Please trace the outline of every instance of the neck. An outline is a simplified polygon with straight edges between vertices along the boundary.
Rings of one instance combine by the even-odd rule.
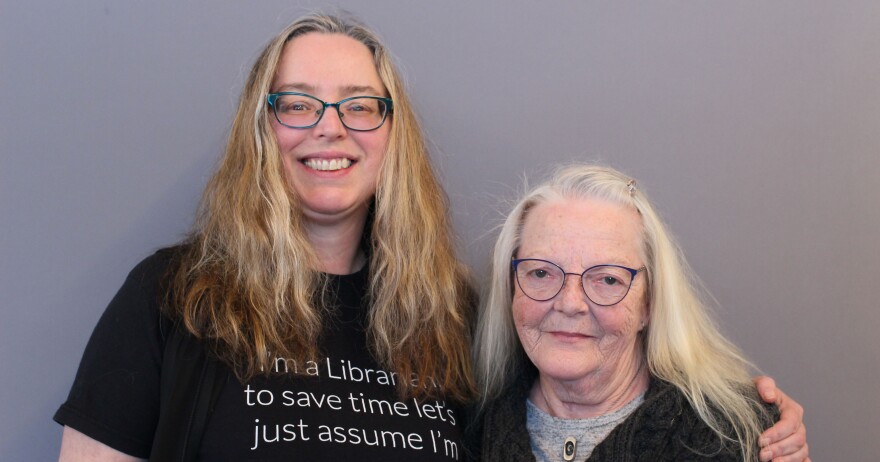
[[[532,388],[529,398],[538,408],[553,416],[568,419],[582,419],[605,415],[621,408],[647,390],[650,378],[644,358],[638,353],[630,356],[631,360],[622,362],[616,370],[608,371],[602,370],[581,379],[569,381],[556,380],[541,373]]]
[[[366,262],[366,256],[360,246],[366,220],[366,209],[364,213],[336,222],[329,223],[325,222],[307,221],[306,230],[319,264],[318,270],[330,274],[351,274],[359,270]]]

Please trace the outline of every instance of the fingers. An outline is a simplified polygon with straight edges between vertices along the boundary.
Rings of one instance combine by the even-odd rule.
[[[806,429],[804,425],[800,425],[796,431],[786,438],[778,442],[762,447],[759,457],[761,461],[788,462],[798,462],[808,460],[808,446],[806,440]]]
[[[806,437],[803,422],[804,409],[800,404],[790,398],[783,392],[777,389],[777,398],[776,402],[780,412],[780,419],[770,428],[764,431],[759,440],[760,447],[763,447],[777,443],[790,437],[800,431],[805,442]]]
[[[810,459],[808,455],[808,448],[805,444],[800,450],[793,454],[773,458],[771,462],[810,462]],[[762,455],[760,460],[765,461],[769,461],[772,459],[764,459]]]
[[[759,394],[766,403],[776,403],[778,396],[777,392],[779,391],[773,379],[767,376],[758,376],[753,379]]]
[[[780,419],[773,426],[762,433],[759,439],[761,450],[759,455],[760,461],[787,462],[810,462],[806,437],[806,428],[803,422],[804,408],[776,387],[775,381],[771,377],[761,376],[753,380],[761,398],[768,403],[774,403],[778,406],[780,413]]]

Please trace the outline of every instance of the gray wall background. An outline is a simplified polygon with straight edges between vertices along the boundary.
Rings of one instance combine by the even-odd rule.
[[[756,363],[805,407],[813,460],[876,460],[880,454],[880,401],[875,394],[880,378],[880,313],[876,299],[880,262],[880,3],[873,1],[588,2],[582,1],[394,2],[339,1],[381,32],[400,61],[432,144],[434,160],[450,196],[462,254],[481,276],[504,201],[519,191],[524,171],[537,178],[551,164],[573,159],[598,159],[627,171],[653,196],[709,290],[718,298],[720,324]],[[91,329],[130,268],[154,249],[177,241],[189,226],[199,194],[220,152],[243,78],[261,46],[284,25],[320,2],[96,1],[1,0],[0,5],[0,429],[0,459],[10,461],[53,460],[57,454],[61,429],[49,419],[66,395]]]

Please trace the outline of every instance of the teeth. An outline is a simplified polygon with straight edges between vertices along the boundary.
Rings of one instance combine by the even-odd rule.
[[[334,159],[330,160],[324,159],[308,159],[303,163],[310,168],[321,171],[332,171],[344,169],[350,167],[351,163],[351,160],[344,158]]]

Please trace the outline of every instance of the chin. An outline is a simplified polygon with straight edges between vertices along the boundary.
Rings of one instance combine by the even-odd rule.
[[[544,360],[532,361],[542,375],[555,380],[566,381],[581,379],[596,369],[593,365],[585,364],[583,360],[583,355],[579,358],[573,358],[558,354],[553,356],[552,359]]]
[[[327,216],[346,215],[362,208],[366,208],[366,204],[354,198],[328,194],[322,197],[304,197],[302,200],[302,206],[306,215]]]
[[[581,369],[573,370],[569,368],[561,370],[553,369],[546,371],[542,371],[539,367],[539,370],[543,376],[558,381],[574,381],[582,379],[591,373],[591,370],[585,370]]]

